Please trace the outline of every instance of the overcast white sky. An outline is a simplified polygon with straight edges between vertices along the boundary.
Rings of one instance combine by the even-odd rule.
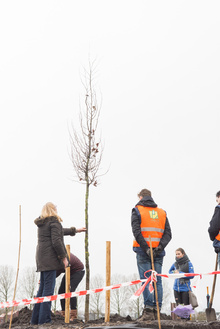
[[[131,208],[137,203],[137,193],[143,188],[150,189],[157,204],[167,212],[174,237],[166,249],[163,272],[167,273],[175,258],[175,249],[181,247],[185,249],[197,272],[204,273],[214,270],[215,256],[207,230],[215,205],[215,193],[220,190],[219,175],[219,143],[220,37],[220,5],[219,1],[96,1],[0,1],[0,150],[1,154],[0,193],[1,214],[0,229],[1,235],[0,244],[1,252],[0,263],[17,266],[19,203],[22,207],[22,242],[21,267],[35,264],[35,254],[37,230],[33,222],[39,214],[44,203],[51,201],[57,204],[59,213],[64,220],[63,227],[84,226],[84,186],[72,181],[73,171],[68,153],[69,147],[68,124],[78,122],[79,100],[84,94],[80,78],[81,69],[88,64],[88,57],[97,58],[98,65],[97,88],[102,94],[103,102],[100,120],[100,128],[105,147],[102,169],[110,167],[109,172],[101,178],[99,187],[90,189],[90,252],[91,274],[105,274],[105,241],[112,241],[112,273],[130,274],[137,273],[135,255],[132,250],[132,235],[130,223]],[[84,237],[82,233],[73,238],[66,238],[65,242],[71,244],[71,250],[83,260]],[[201,309],[206,307],[206,285],[211,289],[212,277],[203,277],[198,290]],[[220,312],[220,294],[216,293],[213,307]],[[217,277],[217,291],[220,286]]]

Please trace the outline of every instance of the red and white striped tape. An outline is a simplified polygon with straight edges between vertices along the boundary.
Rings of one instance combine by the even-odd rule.
[[[53,301],[63,299],[80,296],[84,296],[84,295],[96,293],[104,291],[117,289],[125,286],[129,286],[144,282],[147,280],[145,279],[141,280],[137,280],[129,282],[127,282],[115,285],[108,286],[101,288],[94,289],[81,291],[77,292],[73,292],[56,295],[43,297],[38,297],[30,299],[23,299],[19,301],[3,302],[0,303],[0,308],[6,308],[14,306],[20,306],[45,302]]]
[[[209,275],[220,274],[220,271],[215,271],[203,274],[197,273],[181,273],[163,274],[158,274],[157,272],[153,271],[150,277],[147,280],[135,293],[132,297],[134,299],[139,297],[144,290],[147,284],[149,283],[149,289],[150,293],[153,293],[154,290],[152,282],[156,282],[157,281],[156,276],[160,276],[162,277],[176,279],[186,277],[196,277],[196,276],[201,279],[203,275]],[[151,270],[144,272],[145,278],[147,272],[151,271]],[[192,288],[196,288],[195,284]]]
[[[149,282],[149,286],[148,290],[149,288],[150,293],[153,293],[154,289],[153,285],[154,284],[152,283],[157,281],[157,277],[156,279],[157,272],[156,271],[150,270],[144,273],[144,275],[147,279],[146,282],[136,291],[132,297],[132,299],[138,298],[144,290]],[[151,271],[151,275],[147,278],[146,273],[150,272]]]
[[[135,292],[134,296],[138,297],[144,289],[149,282],[150,292],[153,292],[153,288],[152,283],[156,281],[156,276],[159,276],[167,278],[173,278],[173,279],[185,277],[198,276],[202,278],[203,275],[209,275],[220,274],[220,271],[216,271],[203,274],[193,273],[185,273],[163,274],[159,274],[153,271],[149,278],[145,279],[122,283],[120,284],[108,286],[101,288],[93,289],[89,290],[85,290],[77,292],[66,293],[57,295],[41,297],[38,297],[30,299],[23,299],[18,301],[4,302],[0,302],[0,308],[7,308],[15,306],[25,306],[27,305],[53,301],[63,299],[80,296],[84,296],[84,295],[96,293],[104,291],[118,289],[122,287],[134,285],[140,283],[144,283],[140,289],[136,292]]]

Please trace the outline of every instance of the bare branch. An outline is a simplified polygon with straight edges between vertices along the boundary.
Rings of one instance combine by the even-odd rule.
[[[85,101],[83,110],[81,109],[79,116],[80,127],[80,131],[77,131],[73,124],[71,126],[71,131],[69,131],[70,140],[71,146],[71,159],[73,166],[75,172],[80,182],[89,184],[89,185],[93,184],[97,185],[97,181],[99,168],[102,160],[103,150],[101,143],[101,139],[96,137],[97,130],[101,106],[100,108],[98,102],[96,92],[93,85],[94,81],[94,70],[96,70],[95,61],[89,63],[89,70],[84,69],[84,78],[83,85],[85,89]]]

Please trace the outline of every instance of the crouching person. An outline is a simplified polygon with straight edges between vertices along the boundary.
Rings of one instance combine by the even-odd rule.
[[[83,278],[85,273],[83,264],[76,256],[71,253],[70,254],[70,292],[74,292],[79,284]],[[70,314],[70,321],[72,321],[77,318],[77,298],[75,297],[71,297],[70,300],[70,309],[71,307]],[[58,293],[59,294],[65,293],[65,284],[66,276],[64,273],[64,275],[61,282]],[[62,315],[65,316],[65,299],[61,299],[60,301],[61,305]],[[65,269],[60,269],[59,271],[58,269],[56,276],[58,277],[61,273],[65,272]]]

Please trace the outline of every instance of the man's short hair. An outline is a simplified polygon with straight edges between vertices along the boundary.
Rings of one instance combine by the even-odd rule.
[[[216,197],[220,197],[220,192],[219,190],[216,194]]]
[[[148,189],[143,189],[138,193],[138,197],[151,196],[151,191],[147,190]]]

